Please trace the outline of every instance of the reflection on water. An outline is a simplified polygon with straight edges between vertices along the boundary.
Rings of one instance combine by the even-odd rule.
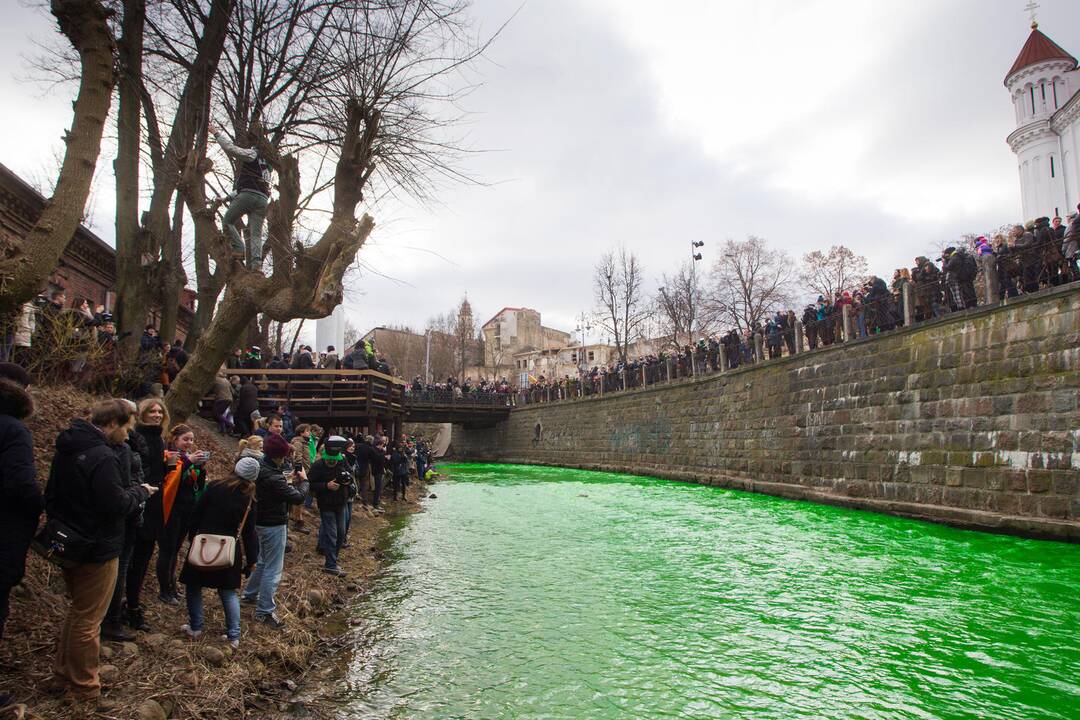
[[[342,718],[856,718],[914,718],[1075,719],[1080,717],[1080,547],[957,530],[871,514],[707,487],[603,473],[514,466],[455,465],[424,513],[402,520],[388,538],[386,569],[357,609],[356,653],[343,694]]]

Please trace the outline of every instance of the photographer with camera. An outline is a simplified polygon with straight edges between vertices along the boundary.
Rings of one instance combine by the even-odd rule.
[[[310,489],[318,504],[321,520],[319,536],[319,545],[325,556],[324,572],[341,577],[347,573],[338,566],[338,555],[345,541],[345,512],[349,497],[349,490],[353,480],[353,472],[344,455],[348,441],[343,437],[335,435],[329,437],[324,444],[322,457],[312,464],[309,474]]]
[[[113,595],[118,569],[118,558],[124,546],[127,519],[158,489],[145,483],[124,487],[115,447],[127,440],[133,408],[127,401],[114,399],[99,402],[92,408],[89,421],[78,419],[56,439],[56,451],[45,492],[48,521],[40,539],[53,561],[59,564],[72,601],[65,623],[59,635],[53,669],[55,681],[77,702],[93,702],[101,697],[101,684],[98,674],[101,624]]]

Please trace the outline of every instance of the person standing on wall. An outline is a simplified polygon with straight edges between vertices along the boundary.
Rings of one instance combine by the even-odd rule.
[[[220,128],[211,128],[219,145],[236,163],[234,191],[223,221],[226,232],[230,240],[234,258],[242,263],[245,256],[245,243],[236,227],[236,222],[246,216],[245,232],[247,264],[249,269],[258,270],[262,264],[262,230],[269,202],[275,154],[263,136],[261,124],[252,120],[246,134],[246,147],[240,147],[228,138]]]

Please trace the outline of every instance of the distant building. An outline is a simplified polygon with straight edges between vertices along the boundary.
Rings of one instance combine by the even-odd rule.
[[[379,356],[384,357],[395,375],[409,381],[418,376],[424,379],[426,367],[430,365],[431,379],[436,382],[443,382],[450,376],[458,376],[457,369],[458,365],[456,356],[457,340],[453,335],[438,331],[432,331],[429,351],[427,334],[417,333],[409,329],[379,326],[366,333],[362,339],[373,343]],[[478,367],[482,354],[479,340],[471,339],[466,346],[466,376],[477,380],[482,374]]]
[[[50,275],[41,292],[65,289],[70,306],[77,307],[84,298],[91,306],[102,305],[111,312],[115,309],[116,250],[87,228],[79,225],[56,267]],[[43,210],[45,198],[6,166],[0,163],[0,249],[11,246],[27,234]],[[196,292],[185,287],[178,300],[177,334],[181,338],[185,337],[194,317]],[[148,321],[157,323],[158,317],[155,312]]]
[[[515,355],[522,352],[556,350],[569,346],[571,339],[570,333],[543,326],[539,311],[527,308],[505,307],[481,326],[484,342],[484,367],[488,375],[514,377],[518,369],[515,362]]]
[[[1024,221],[1044,216],[1063,216],[1074,211],[1080,198],[1080,75],[1077,59],[1040,31],[1037,23],[1032,22],[1030,35],[1006,76],[1004,83],[1011,95],[1016,117],[1016,128],[1006,139],[1017,158]]]
[[[619,361],[618,349],[613,345],[605,343],[596,343],[583,346],[576,344],[568,345],[564,347],[520,352],[513,355],[514,375],[519,385],[524,387],[541,378],[554,379],[569,377],[577,377],[579,369],[590,370],[595,367],[602,367],[614,365]],[[641,339],[630,344],[628,348],[628,357],[635,359],[657,353],[664,343],[658,340]]]

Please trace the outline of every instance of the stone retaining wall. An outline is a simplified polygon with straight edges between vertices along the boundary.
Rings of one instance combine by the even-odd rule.
[[[453,455],[462,460],[542,464],[626,472],[699,482],[938,521],[961,526],[1080,542],[1080,292],[1072,286],[1022,298],[1002,307],[977,309],[912,328],[725,373],[610,395],[516,409],[495,429],[454,428]]]

